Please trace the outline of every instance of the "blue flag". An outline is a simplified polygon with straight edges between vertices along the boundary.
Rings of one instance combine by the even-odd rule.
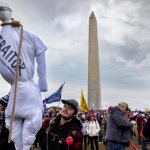
[[[65,83],[63,83],[57,91],[44,100],[46,103],[47,104],[49,104],[55,102],[59,102],[61,99],[61,94],[63,87]]]

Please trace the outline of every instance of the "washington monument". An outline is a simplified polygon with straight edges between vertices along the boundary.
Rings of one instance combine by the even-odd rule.
[[[90,109],[94,109],[99,110],[101,106],[101,95],[100,82],[100,78],[99,61],[98,43],[97,25],[97,21],[96,18],[94,14],[94,12],[92,12],[89,18],[89,39],[88,56],[88,106]]]

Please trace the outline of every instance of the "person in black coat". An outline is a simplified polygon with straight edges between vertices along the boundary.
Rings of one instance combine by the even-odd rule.
[[[5,116],[3,113],[2,127],[0,133],[1,133],[0,136],[0,150],[16,150],[13,142],[9,143],[8,142],[9,131],[5,126]],[[1,98],[0,99],[0,111],[4,111],[5,113],[5,109],[6,109],[9,98],[9,96],[7,95]]]
[[[81,130],[82,129],[82,125],[80,121],[76,118],[76,115],[78,111],[78,103],[77,101],[73,99],[68,99],[70,100],[61,100],[64,105],[62,109],[61,114],[57,115],[55,119],[50,123],[49,130],[46,138],[44,142],[43,143],[42,150],[68,150],[68,146],[69,147],[69,150],[82,150],[83,148],[83,134]],[[69,146],[67,144],[67,142],[66,142],[68,138],[74,139],[73,140]]]
[[[147,120],[147,121],[143,129],[143,132],[142,133],[144,137],[150,139],[150,116]]]

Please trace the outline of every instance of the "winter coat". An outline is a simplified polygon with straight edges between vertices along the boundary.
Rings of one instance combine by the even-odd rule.
[[[143,129],[143,136],[150,139],[150,116],[147,120],[146,124]]]
[[[89,136],[93,137],[94,136],[98,136],[99,130],[100,132],[100,127],[98,121],[90,121],[88,125],[87,132]]]
[[[83,122],[82,123],[82,127],[83,125],[82,130],[83,135],[88,135],[87,131],[88,123],[87,121]]]
[[[9,130],[4,127],[3,131],[4,129],[4,136],[3,137],[0,141],[0,150],[16,150],[13,142],[11,140],[11,143],[8,143],[8,140]]]
[[[64,124],[65,125],[60,125],[60,123],[61,115],[58,115],[51,124],[49,128],[49,131],[46,139],[43,145],[43,149],[41,150],[67,150],[68,148],[68,144],[67,146],[66,141],[67,137],[71,136],[73,139],[73,144],[69,146],[70,148],[70,150],[82,150],[83,135],[81,131],[82,127],[82,125],[80,121],[76,118],[74,117],[71,121]]]
[[[118,107],[114,107],[111,111],[108,117],[107,127],[106,132],[106,140],[107,140],[120,143],[124,144],[129,145],[130,141],[130,130],[133,126],[133,124],[129,122],[125,115],[124,115]]]

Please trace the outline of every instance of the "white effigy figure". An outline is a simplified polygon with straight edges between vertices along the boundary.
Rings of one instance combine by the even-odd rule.
[[[43,43],[38,37],[31,33],[23,29],[23,36],[21,52],[19,67],[19,76],[18,83],[16,100],[16,104],[12,129],[12,140],[15,144],[16,150],[29,150],[34,142],[35,140],[35,136],[38,131],[42,125],[42,114],[43,104],[40,92],[44,92],[47,91],[46,70],[45,54],[45,50],[47,49]],[[14,87],[16,68],[18,54],[18,50],[20,39],[20,28],[16,27],[12,27],[11,25],[5,25],[1,27],[0,36],[0,73],[7,82],[11,84],[10,94],[9,101],[5,114],[6,118],[6,125],[8,129],[10,125],[10,120],[11,116],[14,97]],[[0,2],[0,20],[5,23],[11,22],[12,12],[11,8],[4,2]],[[35,84],[33,80],[35,65],[35,58],[37,63],[37,70],[39,79],[38,81],[38,85]]]

